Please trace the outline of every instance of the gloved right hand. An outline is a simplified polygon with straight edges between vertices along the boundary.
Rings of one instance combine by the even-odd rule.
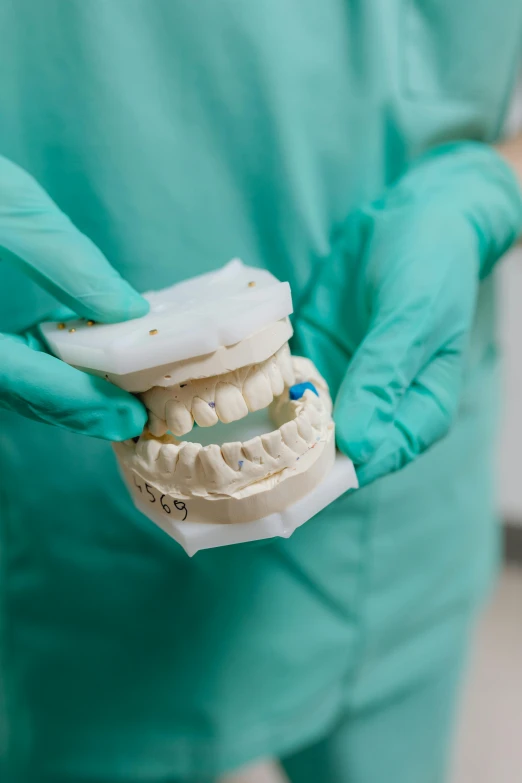
[[[343,223],[329,257],[318,265],[316,277],[296,310],[294,344],[298,352],[312,359],[336,396],[334,411],[337,444],[355,463],[360,486],[405,467],[448,433],[458,412],[480,280],[486,277],[500,258],[522,234],[522,192],[514,171],[494,149],[482,143],[465,141],[445,144],[426,152],[376,200],[353,211]]]
[[[30,175],[19,167],[0,156],[0,263],[6,263],[6,258],[18,265],[33,279],[77,315],[106,323],[128,320],[145,315],[150,305],[111,266],[98,248],[78,230]],[[30,328],[19,335],[0,333],[0,406],[30,418],[81,433],[110,440],[123,440],[140,434],[147,420],[145,408],[137,398],[100,378],[88,375],[47,354],[35,328]]]

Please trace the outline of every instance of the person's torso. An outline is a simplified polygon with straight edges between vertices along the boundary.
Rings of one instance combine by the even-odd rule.
[[[0,0],[0,153],[27,168],[138,290],[165,286],[239,256],[290,281],[297,304],[315,266],[328,254],[330,237],[352,207],[374,196],[427,146],[457,138],[493,139],[499,131],[511,88],[519,46],[522,6],[515,0],[290,0],[88,0]],[[8,617],[3,639],[10,705],[0,715],[12,735],[12,752],[37,770],[35,779],[57,780],[66,768],[78,777],[144,779],[152,762],[163,780],[173,775],[173,754],[198,732],[205,743],[217,724],[221,736],[235,735],[238,715],[247,728],[267,726],[282,697],[287,713],[323,691],[330,671],[344,671],[359,622],[360,578],[388,597],[382,604],[369,600],[365,610],[386,637],[390,616],[400,632],[406,612],[415,626],[419,601],[423,620],[440,597],[440,572],[453,575],[445,581],[444,605],[483,578],[491,505],[487,478],[491,428],[486,415],[491,395],[476,381],[466,404],[461,429],[408,469],[342,501],[287,541],[254,556],[234,547],[202,553],[191,561],[135,510],[118,476],[110,445],[0,412],[0,555],[2,620]],[[0,260],[0,330],[17,330],[42,317],[55,303],[20,273]],[[488,364],[494,342],[491,285],[482,290],[470,360],[470,378]]]
[[[454,138],[494,139],[499,130],[512,85],[518,53],[522,11],[517,2],[482,0],[355,1],[267,0],[256,3],[155,0],[74,1],[0,0],[0,153],[28,169],[136,288],[143,290],[165,286],[187,276],[212,269],[236,255],[249,264],[264,266],[291,284],[296,304],[315,266],[328,253],[330,237],[351,207],[376,195],[425,147]],[[65,521],[73,507],[87,521],[99,507],[109,516],[131,508],[117,479],[110,447],[0,412],[0,464],[5,508],[14,521],[54,514]],[[16,330],[43,316],[53,300],[4,261],[0,265],[0,330]],[[478,366],[493,344],[492,286],[481,295],[470,364]],[[34,493],[23,491],[30,475]]]

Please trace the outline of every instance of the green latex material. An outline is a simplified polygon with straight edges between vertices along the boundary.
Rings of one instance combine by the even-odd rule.
[[[480,282],[518,238],[522,229],[522,196],[513,171],[493,149],[482,144],[466,142],[440,146],[419,159],[381,198],[353,212],[342,226],[331,257],[325,260],[297,315],[296,346],[301,353],[311,356],[337,393],[334,413],[338,446],[357,464],[361,486],[405,466],[447,433],[456,416],[461,395],[463,374]]]
[[[460,402],[449,434],[407,467],[339,500],[289,538],[261,547],[231,547],[199,553],[192,559],[134,508],[119,477],[109,443],[0,409],[0,779],[15,783],[154,783],[211,780],[218,772],[268,754],[293,758],[307,745],[322,741],[333,783],[418,783],[418,769],[427,781],[441,783],[457,671],[465,652],[468,627],[497,563],[492,474],[497,375],[493,274],[478,285],[480,249],[467,232],[466,206],[451,192],[473,179],[443,159],[449,201],[459,207],[447,224],[456,227],[464,270],[449,279],[452,298],[461,290],[455,322],[474,316],[463,359]],[[392,185],[425,174],[405,171],[431,147],[463,139],[489,142],[498,137],[512,88],[522,36],[522,6],[514,0],[414,0],[324,0],[237,2],[151,0],[6,0],[0,3],[0,155],[29,172],[59,207],[136,291],[162,287],[238,256],[291,282],[298,323],[335,265],[338,232],[348,248],[347,217],[384,196],[382,216],[391,215]],[[0,331],[22,333],[58,305],[54,297],[7,256],[0,263]],[[332,385],[345,390],[346,331],[322,346]],[[413,240],[423,250],[430,239],[458,265],[447,231],[431,229],[427,199],[426,215]],[[486,155],[476,175],[481,203],[496,210],[502,198],[485,170],[500,168]],[[52,251],[57,270],[73,270],[72,308],[87,289],[76,285],[90,265]],[[368,436],[350,433],[341,406],[367,404],[365,398],[339,397],[340,434],[348,450]],[[416,264],[417,274],[404,285],[404,298],[438,276]],[[372,450],[389,423],[391,406],[382,405],[368,448]],[[509,234],[497,218],[483,237],[503,248]],[[344,755],[335,749],[340,725],[359,738]],[[377,240],[390,234],[374,205],[369,211]],[[383,280],[406,263],[385,253]],[[412,258],[397,222],[390,242]],[[21,345],[30,366],[53,359]],[[93,387],[74,376],[81,387],[76,398],[92,399]],[[377,266],[373,252],[350,263]],[[394,704],[396,709],[393,735],[385,727]],[[1,365],[3,383],[17,384]],[[32,372],[24,392],[36,393]],[[327,293],[340,302],[336,282]],[[296,762],[293,783],[303,782]],[[421,445],[434,437],[430,424]]]
[[[81,316],[99,321],[114,322],[144,315],[148,310],[148,303],[129,286],[108,262],[96,246],[78,230],[29,174],[13,163],[0,156],[0,252],[5,262],[18,266],[39,285]],[[0,407],[30,418],[86,434],[116,440],[126,439],[140,433],[146,421],[146,412],[137,399],[98,378],[90,377],[48,355],[33,328],[18,335],[0,334]],[[14,301],[19,308],[23,303],[23,288]]]

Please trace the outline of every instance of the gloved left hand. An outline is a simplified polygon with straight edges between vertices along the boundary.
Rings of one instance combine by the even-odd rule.
[[[447,432],[458,408],[465,352],[472,324],[479,284],[500,257],[515,242],[522,229],[522,196],[513,171],[494,149],[480,143],[464,142],[442,146],[421,157],[381,199],[352,213],[342,227],[330,257],[320,264],[316,280],[296,313],[294,351],[310,356],[337,394],[334,410],[338,447],[354,460],[361,485],[408,464]]]
[[[0,156],[0,260],[9,259],[75,313],[86,318],[109,323],[139,317],[148,312],[149,304],[120,276],[93,242],[78,230],[41,187],[26,171]],[[100,378],[83,373],[48,354],[37,329],[32,327],[17,335],[0,333],[0,407],[32,419],[83,434],[113,440],[123,440],[140,434],[147,419],[146,409],[137,398]],[[72,317],[70,310],[68,314],[49,314],[48,320]]]

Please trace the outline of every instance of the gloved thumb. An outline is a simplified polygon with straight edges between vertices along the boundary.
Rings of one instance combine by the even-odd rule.
[[[39,185],[27,172],[0,156],[0,248],[7,251],[10,258],[41,286],[80,316],[111,323],[142,316],[148,312],[149,305],[116,271],[90,239],[79,231]]]
[[[39,350],[38,341],[28,332],[25,337],[0,334],[0,407],[32,419],[83,434],[115,441],[123,440],[140,435],[147,420],[146,410],[137,398],[100,378],[86,374]]]

